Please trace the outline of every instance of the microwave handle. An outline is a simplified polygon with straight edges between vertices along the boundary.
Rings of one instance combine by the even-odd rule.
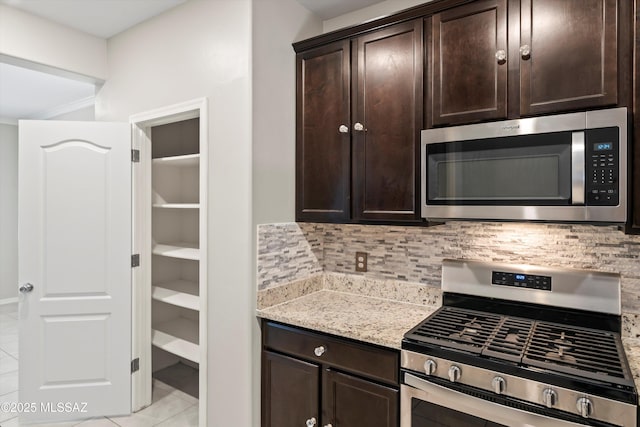
[[[571,171],[571,180],[572,184],[571,191],[571,199],[573,205],[585,205],[585,187],[586,183],[585,170],[585,134],[584,130],[579,132],[572,132],[571,151],[572,166]]]

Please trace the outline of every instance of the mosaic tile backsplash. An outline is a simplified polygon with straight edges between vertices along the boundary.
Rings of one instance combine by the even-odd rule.
[[[258,225],[258,234],[257,275],[258,289],[261,290],[314,276],[323,272],[323,267],[321,263],[322,247],[322,242],[319,237],[305,235],[297,223],[274,224]]]
[[[615,227],[572,224],[536,224],[485,222],[452,222],[429,228],[415,227],[302,223],[272,224],[258,226],[258,289],[263,290],[324,272],[362,275],[367,279],[400,281],[440,287],[441,263],[443,258],[458,258],[599,270],[620,273],[622,278],[622,303],[624,312],[640,314],[640,236],[626,235]],[[368,272],[356,273],[354,268],[356,251],[368,252]]]

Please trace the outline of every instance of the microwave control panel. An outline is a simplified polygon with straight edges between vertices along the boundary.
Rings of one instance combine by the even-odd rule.
[[[619,174],[620,156],[619,147],[618,128],[605,128],[601,129],[591,129],[586,131],[586,145],[585,149],[586,161],[586,205],[615,206],[619,204]]]

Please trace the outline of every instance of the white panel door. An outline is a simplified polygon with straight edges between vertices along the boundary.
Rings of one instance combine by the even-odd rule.
[[[23,421],[58,421],[108,415],[121,415],[130,413],[131,261],[131,160],[130,127],[125,123],[21,121],[19,125],[19,276],[21,287],[19,310],[19,401],[35,410],[21,413]]]

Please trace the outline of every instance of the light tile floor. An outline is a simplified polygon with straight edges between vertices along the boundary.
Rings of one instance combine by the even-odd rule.
[[[149,427],[153,426],[170,427],[189,427],[198,425],[198,399],[160,381],[153,379],[152,405],[130,416],[95,419],[65,423],[29,425],[33,427],[113,427],[117,426],[126,427]],[[18,401],[18,304],[10,304],[0,305],[0,403]],[[0,413],[0,427],[17,427],[21,426],[15,413]]]

